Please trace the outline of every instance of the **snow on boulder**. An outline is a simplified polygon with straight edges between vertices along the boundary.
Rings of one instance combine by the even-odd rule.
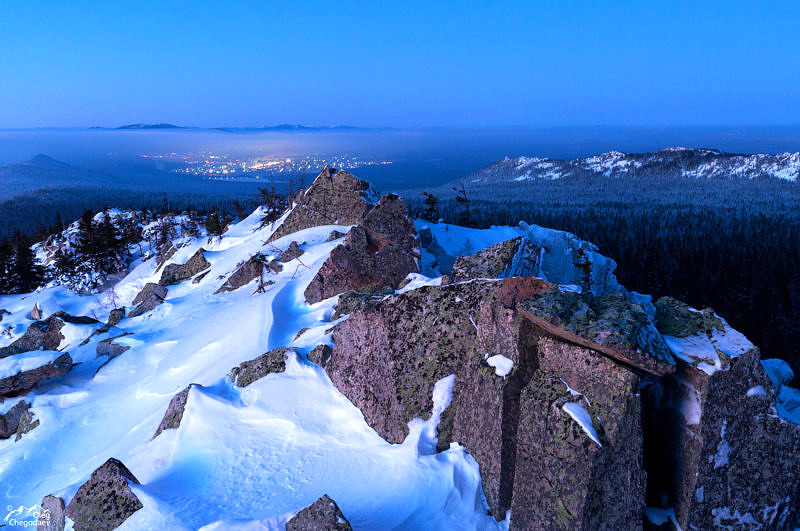
[[[164,267],[159,283],[160,285],[165,286],[176,284],[188,279],[201,272],[209,268],[211,265],[205,258],[204,253],[204,249],[200,248],[183,264],[169,264]]]
[[[22,394],[26,393],[35,387],[42,380],[64,376],[72,367],[72,360],[69,354],[56,351],[32,351],[5,358],[0,361],[0,398]]]
[[[65,325],[65,321],[56,316],[51,316],[46,319],[34,322],[27,329],[24,335],[6,347],[0,348],[0,359],[17,354],[37,350],[57,350],[66,336],[61,332]]]
[[[295,352],[285,347],[280,347],[269,351],[255,359],[244,362],[230,371],[229,376],[235,385],[241,387],[245,387],[269,374],[284,372],[286,369],[286,358],[289,353],[295,354]]]
[[[341,511],[336,502],[326,495],[324,495],[312,504],[306,507],[290,518],[286,523],[286,531],[349,531],[353,529]]]
[[[123,463],[116,459],[111,458],[92,473],[88,481],[81,486],[67,506],[66,514],[74,523],[74,531],[109,531],[118,527],[134,513],[143,507],[142,503],[131,490],[130,484],[139,485],[139,482]]]

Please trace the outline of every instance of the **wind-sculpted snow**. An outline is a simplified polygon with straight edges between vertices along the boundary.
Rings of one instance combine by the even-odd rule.
[[[637,177],[665,177],[705,179],[714,178],[737,178],[745,179],[770,178],[796,182],[800,173],[800,153],[758,154],[732,154],[709,149],[692,149],[677,147],[650,153],[626,153],[612,151],[580,159],[566,160],[530,157],[505,158],[482,169],[468,177],[466,182],[479,186],[502,182],[521,182],[540,179],[550,180],[580,176],[606,177],[615,178],[630,176]]]
[[[134,318],[123,318],[113,326],[78,325],[59,346],[76,364],[65,376],[44,382],[24,397],[38,425],[15,443],[13,437],[0,442],[0,507],[37,506],[46,495],[54,494],[68,502],[95,469],[112,457],[124,463],[142,484],[130,487],[143,506],[124,522],[121,529],[195,529],[205,526],[228,529],[245,521],[277,526],[324,494],[332,497],[355,528],[399,527],[422,529],[503,527],[487,516],[478,467],[462,446],[435,453],[436,442],[427,440],[436,429],[419,420],[404,443],[395,446],[384,441],[364,421],[363,415],[334,388],[324,371],[303,357],[319,344],[329,342],[336,297],[309,306],[302,297],[305,288],[340,241],[326,241],[333,231],[346,233],[350,226],[330,225],[308,228],[266,243],[281,220],[260,229],[260,209],[216,239],[179,237],[177,250],[164,265],[185,263],[202,247],[210,268],[200,281],[185,280],[170,286],[162,303]],[[158,282],[162,273],[153,259],[139,255],[112,291],[80,296],[63,285],[53,285],[28,295],[0,296],[0,308],[6,309],[0,346],[7,346],[27,331],[31,308],[37,303],[45,317],[61,310],[105,321],[117,303],[131,309],[133,300],[146,284]],[[258,293],[256,280],[231,292],[215,293],[242,263],[260,252],[269,260],[279,258],[295,240],[303,255],[285,264],[282,271],[267,273],[273,283]],[[300,353],[287,358],[285,371],[259,379],[240,389],[227,377],[232,368],[281,345]],[[180,425],[152,438],[173,396],[192,383]],[[5,360],[8,370],[50,360],[58,353],[43,352]],[[115,357],[98,356],[98,343],[128,333],[115,341],[129,348]],[[7,399],[0,407],[0,415],[9,411],[20,399]]]

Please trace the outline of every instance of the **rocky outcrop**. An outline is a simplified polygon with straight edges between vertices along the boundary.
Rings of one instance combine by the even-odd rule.
[[[132,318],[137,317],[147,312],[152,310],[157,306],[163,303],[167,295],[167,288],[159,284],[151,283],[147,283],[141,291],[136,296],[132,303],[137,306],[129,313],[128,317]]]
[[[177,429],[180,425],[188,398],[189,391],[196,384],[191,384],[173,397],[168,405],[166,412],[152,438],[154,439],[165,430],[170,429]]]
[[[28,407],[22,414],[20,418],[16,433],[15,442],[20,440],[24,434],[28,433],[39,426],[40,422],[38,419],[35,419],[33,414]]]
[[[641,465],[641,438],[637,375],[597,352],[551,337],[518,311],[518,304],[552,287],[548,282],[532,278],[510,278],[498,281],[484,280],[437,287],[423,287],[354,312],[335,329],[333,354],[325,369],[338,389],[361,409],[367,422],[391,443],[401,442],[408,433],[408,420],[431,415],[433,386],[441,379],[455,373],[452,399],[439,424],[439,448],[447,448],[452,440],[463,444],[480,465],[484,491],[494,515],[501,520],[510,508],[515,522],[526,522],[521,528],[546,528],[554,522],[567,527],[580,527],[607,520],[625,528],[641,527],[641,508],[644,502],[644,475]],[[597,446],[560,407],[568,401],[576,401],[566,384],[584,393],[592,404],[591,413],[597,417],[603,445]],[[541,477],[545,473],[552,474],[548,483],[515,478]],[[530,506],[537,498],[550,500],[547,507]],[[501,357],[512,368],[501,371],[495,357]],[[625,484],[625,492],[613,490]]]
[[[116,326],[125,316],[125,308],[115,308],[110,311],[107,322],[108,327]]]
[[[349,531],[353,529],[336,503],[328,495],[324,495],[311,505],[304,508],[286,522],[286,531]]]
[[[283,251],[277,261],[285,263],[298,258],[303,255],[305,251],[301,249],[296,241],[292,241],[287,249]]]
[[[310,361],[324,368],[330,360],[332,356],[333,352],[332,348],[328,345],[323,344],[315,346],[308,354],[306,358]]]
[[[386,296],[394,294],[395,290],[389,287],[386,287],[381,289],[372,291],[368,291],[348,292],[340,294],[337,303],[333,319],[337,319],[342,316],[352,313],[355,309],[371,306],[383,300]]]
[[[710,310],[696,311],[670,298],[657,302],[659,329],[669,337],[683,339],[673,343],[680,353],[677,372],[644,387],[642,392],[645,408],[644,426],[646,439],[645,461],[648,472],[648,502],[650,506],[674,508],[678,522],[683,528],[784,529],[792,527],[800,517],[800,477],[797,473],[797,463],[800,456],[800,426],[785,421],[775,415],[773,387],[759,361],[759,351],[750,344],[735,343],[740,351],[732,351],[727,325]]]
[[[396,288],[409,273],[416,272],[418,268],[416,258],[408,251],[396,243],[381,235],[359,226],[349,231],[343,244],[336,247],[307,287],[304,298],[310,303],[315,303],[343,292],[352,291],[374,290],[388,286]]]
[[[234,384],[240,387],[245,387],[269,374],[284,372],[286,367],[286,359],[287,353],[292,351],[284,347],[280,347],[269,351],[255,359],[244,362],[230,371],[229,376]]]
[[[0,379],[0,398],[5,397],[23,394],[34,388],[40,381],[48,379],[62,376],[68,372],[72,367],[72,359],[68,353],[64,353],[59,356],[53,361],[36,368],[20,372],[8,377]]]
[[[179,283],[190,278],[199,273],[209,268],[211,265],[205,258],[203,248],[196,251],[185,264],[169,264],[164,267],[159,283],[162,286],[167,286]]]
[[[118,527],[131,515],[143,507],[142,503],[131,490],[130,484],[140,484],[134,475],[127,469],[123,463],[113,458],[111,458],[93,472],[89,480],[80,487],[66,509],[66,514],[74,523],[74,531],[109,531]]]
[[[458,282],[480,278],[502,278],[512,276],[537,276],[539,269],[540,248],[536,247],[524,238],[518,237],[488,247],[475,254],[466,256],[458,256],[455,260],[450,271],[443,280],[444,283]]]
[[[56,316],[50,316],[49,318],[32,323],[27,329],[24,335],[16,340],[7,347],[0,348],[0,358],[4,358],[15,354],[37,350],[57,350],[61,343],[64,339],[64,335],[60,332],[65,323],[62,319]]]
[[[177,250],[174,244],[168,242],[165,243],[159,248],[156,260],[156,269],[158,269],[171,258],[176,254]]]
[[[348,172],[324,167],[308,188],[298,195],[294,206],[284,221],[277,228],[268,241],[270,242],[303,229],[316,226],[337,224],[346,225],[354,225],[360,223],[371,208],[376,195],[367,182],[358,179]]]
[[[28,411],[30,404],[24,401],[19,401],[10,409],[4,414],[0,415],[0,439],[6,439],[17,433],[18,428],[23,415]]]
[[[64,531],[66,523],[65,518],[65,504],[63,498],[50,495],[46,495],[41,502],[41,508],[37,524],[37,531]]]
[[[130,346],[117,343],[113,341],[131,334],[129,333],[125,333],[117,336],[99,341],[96,346],[96,357],[108,356],[109,360],[114,358],[122,354],[131,348]]]
[[[233,291],[243,286],[248,284],[254,280],[259,278],[259,290],[263,292],[263,288],[275,282],[264,279],[264,274],[268,271],[274,272],[274,269],[267,264],[267,258],[259,254],[252,257],[240,266],[230,275],[219,289],[214,293],[228,292]]]

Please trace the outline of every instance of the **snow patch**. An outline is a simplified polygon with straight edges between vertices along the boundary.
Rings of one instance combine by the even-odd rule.
[[[602,446],[600,439],[593,425],[592,419],[590,414],[580,402],[567,402],[562,406],[562,410],[568,414],[573,420],[579,424],[588,437],[600,446]]]
[[[513,361],[505,356],[501,355],[494,355],[487,358],[486,361],[489,365],[495,369],[495,374],[505,378],[511,371],[514,365]]]

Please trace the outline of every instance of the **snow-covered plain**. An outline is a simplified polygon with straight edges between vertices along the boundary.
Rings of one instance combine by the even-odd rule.
[[[170,287],[165,302],[146,314],[125,320],[81,346],[94,327],[80,326],[60,345],[78,364],[66,376],[44,383],[25,397],[40,425],[16,442],[12,438],[0,442],[0,507],[34,507],[49,493],[70,498],[93,471],[110,457],[121,459],[142,484],[133,490],[145,506],[123,524],[123,529],[280,529],[287,518],[325,493],[333,498],[356,529],[492,529],[508,527],[488,516],[477,463],[459,444],[439,454],[435,450],[436,423],[448,399],[448,382],[437,385],[431,419],[412,421],[409,437],[401,444],[389,444],[367,425],[360,411],[335,389],[323,370],[304,357],[319,341],[328,342],[335,297],[312,306],[304,302],[303,291],[339,240],[325,242],[332,230],[346,231],[349,227],[332,225],[307,229],[265,245],[273,227],[258,228],[262,213],[257,211],[215,240],[189,239],[167,263],[183,263],[201,246],[212,269],[198,282],[186,281]],[[135,261],[129,274],[109,293],[80,296],[59,285],[26,295],[0,297],[0,307],[12,312],[4,318],[0,347],[11,343],[33,322],[26,317],[37,301],[45,316],[59,310],[106,319],[114,301],[129,306],[146,282],[157,282],[160,275],[152,259]],[[256,293],[256,281],[231,293],[214,293],[239,264],[258,252],[275,257],[295,239],[306,253],[285,265],[264,293]],[[235,387],[227,376],[230,369],[277,346],[294,347],[284,373],[270,375],[244,388]],[[151,439],[172,397],[193,382],[181,426]],[[132,334],[116,341],[132,347],[117,358],[96,357],[96,342],[125,333]],[[9,399],[0,406],[0,413],[8,411],[19,399]],[[420,276],[415,285],[431,282]],[[51,352],[37,352],[35,356],[53,356]]]

